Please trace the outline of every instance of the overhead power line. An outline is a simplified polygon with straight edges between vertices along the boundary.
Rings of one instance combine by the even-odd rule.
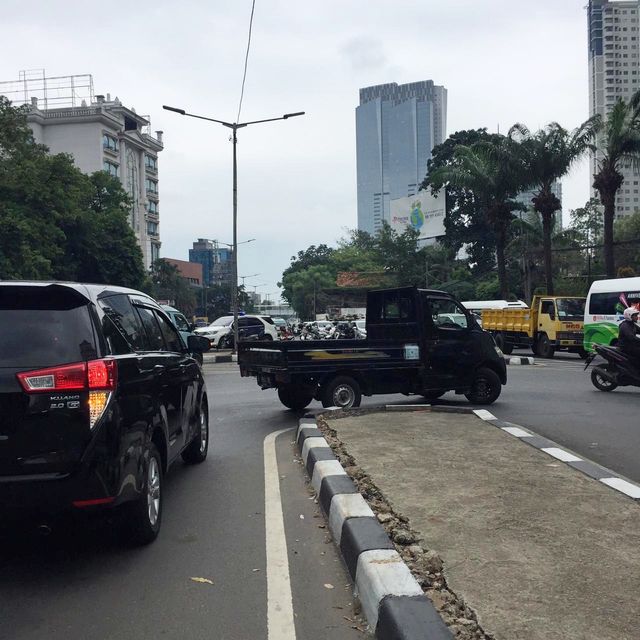
[[[247,71],[249,54],[251,42],[252,29],[252,25],[254,13],[255,5],[255,0],[252,0],[252,7],[251,11],[248,35],[248,39],[245,58],[244,68],[238,112],[236,122],[240,122],[240,117],[242,105]]]

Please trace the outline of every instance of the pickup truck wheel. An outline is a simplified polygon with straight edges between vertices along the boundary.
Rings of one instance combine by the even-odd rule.
[[[322,404],[324,408],[333,407],[339,407],[343,409],[347,409],[360,406],[362,396],[359,384],[353,378],[346,376],[338,376],[329,382],[324,388],[321,395]]]
[[[277,391],[280,402],[286,407],[293,410],[300,410],[305,408],[309,405],[313,398],[313,393],[294,386],[287,386],[283,387],[279,387]]]
[[[502,352],[506,355],[510,355],[513,351],[513,344],[505,341],[503,341],[503,345],[501,348]]]
[[[499,377],[492,369],[486,368],[479,368],[476,372],[472,385],[471,391],[464,396],[473,404],[488,405],[493,403],[500,396],[501,390],[501,382]]]
[[[538,356],[549,359],[554,357],[555,349],[549,340],[546,334],[542,334],[538,340]]]

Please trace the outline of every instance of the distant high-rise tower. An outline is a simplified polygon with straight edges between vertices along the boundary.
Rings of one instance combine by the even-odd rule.
[[[618,99],[628,100],[640,87],[640,0],[628,1],[590,0],[588,7],[589,51],[589,97],[590,115],[600,114],[605,119]],[[629,165],[621,169],[625,180],[618,193],[616,201],[616,216],[628,215],[640,208],[640,174]],[[597,156],[592,161],[591,182],[597,166]]]
[[[432,80],[401,85],[392,83],[360,89],[360,104],[356,109],[357,177],[358,205],[358,229],[373,233],[381,228],[383,220],[389,221],[390,209],[390,200],[415,195],[426,174],[427,166],[433,147],[444,142],[446,135],[447,91],[443,86],[434,85]]]

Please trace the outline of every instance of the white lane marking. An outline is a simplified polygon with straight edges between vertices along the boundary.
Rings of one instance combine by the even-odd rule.
[[[310,448],[330,448],[324,437],[309,437],[304,440],[301,456],[305,465],[307,464],[307,460]]]
[[[497,420],[497,419],[493,414],[486,410],[482,409],[478,410],[473,411],[476,416],[486,421],[489,420]]]
[[[534,435],[518,427],[503,427],[502,430],[516,437],[521,438],[526,437],[530,437]]]
[[[371,550],[362,552],[358,557],[356,573],[356,585],[365,615],[371,628],[375,629],[378,617],[378,608],[381,601],[386,595],[407,596],[424,596],[422,589],[396,550]]]
[[[601,478],[600,481],[605,484],[635,499],[640,499],[640,486],[616,477],[612,477],[608,478]]]
[[[275,440],[281,434],[293,429],[284,429],[269,434],[263,442],[265,478],[265,520],[266,542],[267,604],[267,622],[268,640],[296,640],[287,548],[281,499],[279,474],[277,464]]]
[[[329,525],[335,541],[338,546],[340,545],[342,528],[344,522],[347,518],[354,517],[375,517],[375,515],[360,493],[355,494],[340,494],[334,495],[331,501],[329,513]]]
[[[567,462],[573,462],[582,461],[582,459],[562,449],[555,447],[548,447],[546,448],[541,448],[541,450],[555,458],[562,461]]]

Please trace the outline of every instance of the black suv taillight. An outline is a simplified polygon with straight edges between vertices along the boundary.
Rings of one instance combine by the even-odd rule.
[[[117,382],[117,368],[116,361],[112,359],[100,359],[17,373],[16,375],[24,391],[29,394],[61,391],[59,392],[89,390],[88,403],[90,419],[89,428],[93,427],[104,411]]]

